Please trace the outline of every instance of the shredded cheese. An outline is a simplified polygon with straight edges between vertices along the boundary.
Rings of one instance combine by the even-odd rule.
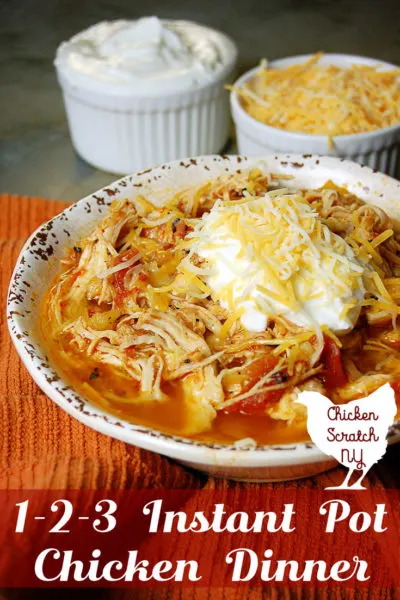
[[[100,279],[105,279],[116,273],[121,270],[124,270],[130,268],[134,265],[140,260],[141,256],[137,253],[135,256],[128,260],[119,262],[118,264],[96,275]],[[138,272],[141,270],[141,266],[139,265],[135,267],[135,271]]]
[[[388,229],[380,234],[372,241],[371,242],[371,246],[374,248],[381,244],[393,236],[394,232],[392,229]],[[356,212],[353,214],[357,214]]]
[[[301,326],[329,325],[333,317],[322,316],[319,323],[319,307],[328,305],[328,310],[343,311],[343,321],[337,329],[348,329],[360,303],[364,293],[363,280],[364,266],[356,259],[349,245],[340,237],[332,232],[321,221],[318,215],[302,195],[283,189],[270,192],[261,197],[251,196],[244,201],[217,201],[209,213],[204,214],[188,237],[192,242],[189,254],[178,268],[185,275],[192,278],[196,275],[211,290],[213,298],[235,314],[240,308],[246,308],[241,317],[242,324],[248,329],[248,314],[250,310],[264,316],[253,330],[263,331],[269,317],[281,314]],[[338,298],[345,306],[345,310],[331,308]],[[205,259],[200,268],[191,263],[194,257]]]
[[[230,332],[231,329],[234,323],[236,323],[240,318],[244,312],[244,307],[241,307],[232,314],[230,315],[221,328],[220,332],[218,337],[223,340],[225,339]]]
[[[178,269],[183,275],[187,281],[188,283],[192,283],[198,287],[201,291],[207,294],[210,294],[211,292],[210,288],[198,277],[194,273],[190,271],[185,267],[184,267],[180,265],[179,264]]]
[[[356,64],[345,68],[332,65],[325,65],[318,63],[324,53],[317,53],[306,62],[279,69],[261,66],[254,77],[240,88],[233,88],[237,92],[246,111],[254,118],[270,126],[290,131],[321,135],[327,135],[331,141],[334,136],[368,132],[398,124],[400,120],[400,69],[395,69],[390,71],[368,65]]]

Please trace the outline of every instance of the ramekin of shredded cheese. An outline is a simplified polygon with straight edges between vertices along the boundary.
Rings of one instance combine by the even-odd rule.
[[[348,158],[394,176],[399,166],[400,122],[400,68],[374,59],[350,55],[317,53],[317,54],[286,58],[269,63],[265,61],[239,78],[231,88],[231,107],[237,133],[238,149],[241,154],[258,155],[268,152],[289,152],[330,155]]]

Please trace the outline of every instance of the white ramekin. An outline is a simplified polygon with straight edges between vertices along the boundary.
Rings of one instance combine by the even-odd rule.
[[[242,106],[236,92],[231,92],[231,107],[233,119],[236,127],[238,150],[240,154],[253,155],[288,152],[292,153],[328,155],[349,159],[395,177],[399,167],[400,124],[371,132],[338,136],[334,136],[334,148],[330,150],[327,136],[290,132],[266,125],[258,121],[248,114]],[[394,65],[374,59],[350,55],[338,54],[326,54],[320,60],[320,64],[332,64],[338,66],[349,66],[356,63],[379,66],[386,70],[398,68]],[[303,55],[274,61],[269,64],[275,68],[282,68],[305,61],[313,55]],[[235,87],[240,87],[256,73],[259,66],[243,74],[235,83]]]
[[[92,166],[117,174],[127,174],[173,160],[197,155],[219,153],[227,142],[229,131],[229,96],[223,86],[231,77],[236,64],[237,50],[233,41],[222,33],[212,30],[215,38],[219,39],[223,50],[224,64],[212,80],[189,90],[149,97],[144,95],[136,88],[129,94],[106,93],[91,89],[90,82],[83,87],[81,77],[78,81],[56,64],[58,80],[61,85],[71,138],[77,153]]]

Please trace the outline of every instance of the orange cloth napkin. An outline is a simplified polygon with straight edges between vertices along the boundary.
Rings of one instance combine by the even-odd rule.
[[[76,421],[45,396],[33,381],[19,359],[8,335],[4,309],[8,285],[14,265],[23,244],[31,232],[43,222],[64,209],[66,204],[58,201],[4,194],[0,196],[0,294],[1,298],[0,325],[0,488],[32,488],[51,489],[114,488],[122,489],[137,488],[203,488],[224,490],[245,487],[256,492],[259,485],[294,487],[323,487],[340,483],[345,473],[339,468],[316,477],[294,482],[271,484],[244,484],[214,479],[188,470],[161,456],[121,442],[96,432]],[[106,591],[97,595],[88,589],[84,597],[109,598],[204,598],[250,598],[256,600],[263,597],[274,598],[302,597],[297,589],[281,591],[269,586],[267,596],[256,590],[202,590],[153,591]],[[379,488],[400,488],[400,444],[390,448],[383,460],[369,473],[367,485]],[[312,597],[347,597],[346,590],[336,593],[314,590]],[[368,597],[367,588],[359,596]],[[382,590],[382,598],[390,596]],[[304,597],[311,597],[309,592],[305,592]],[[58,590],[57,595],[62,597],[62,591]],[[352,598],[356,594],[347,591]]]

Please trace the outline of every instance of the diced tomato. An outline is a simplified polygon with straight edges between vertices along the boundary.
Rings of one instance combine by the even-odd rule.
[[[321,358],[325,368],[324,370],[325,382],[327,388],[330,389],[341,387],[345,385],[348,381],[348,379],[342,364],[340,349],[333,339],[325,335],[324,338],[325,343]]]
[[[284,389],[277,389],[254,394],[254,395],[248,397],[227,408],[224,412],[228,413],[239,412],[245,414],[254,415],[258,414],[260,415],[265,414],[265,410],[268,405],[279,401],[286,390]]]
[[[176,219],[173,224],[173,232],[175,233],[176,237],[183,238],[185,237],[188,232],[193,230],[193,228],[185,223],[186,222],[181,219]]]
[[[400,349],[400,340],[391,340],[386,342],[386,344],[390,346],[390,347],[395,349],[398,350]]]
[[[120,305],[127,294],[127,290],[125,289],[124,282],[125,276],[128,269],[126,269],[119,271],[113,275],[112,282],[115,289],[117,293],[116,297],[116,301],[117,305]]]
[[[118,293],[123,292],[125,289],[124,285],[124,281],[127,270],[128,269],[124,269],[120,271],[119,271],[113,275],[112,282]]]
[[[148,282],[149,278],[148,274],[144,272],[140,272],[137,278],[139,281],[144,282]]]
[[[129,290],[124,289],[122,290],[117,292],[117,294],[115,297],[115,305],[120,308],[123,305],[124,301],[130,294]]]
[[[128,261],[135,257],[138,253],[138,251],[136,248],[132,248],[128,250],[119,255],[115,260],[115,265]]]
[[[232,405],[225,410],[226,413],[240,412],[246,414],[264,414],[266,406],[274,402],[278,402],[286,390],[282,389],[278,389],[263,392],[259,392]],[[250,364],[247,368],[243,369],[243,376],[245,380],[245,384],[243,387],[243,392],[250,390],[257,381],[276,366],[278,362],[278,358],[271,354],[267,354]]]
[[[130,358],[134,358],[137,356],[137,352],[134,346],[133,346],[126,348],[125,352]]]
[[[185,237],[186,231],[186,223],[185,225],[184,221],[180,220],[178,224],[176,226],[176,233],[177,237],[181,237],[181,238]]]
[[[395,393],[395,398],[397,403],[400,404],[400,378],[391,383],[391,387],[392,387]]]
[[[230,200],[235,200],[242,199],[243,197],[243,191],[241,190],[235,189],[231,189],[230,191],[229,189],[229,194]]]
[[[276,366],[278,362],[278,358],[274,355],[270,354],[266,354],[261,357],[252,363],[244,370],[245,378],[249,382],[246,389],[249,389],[263,376],[270,371]]]
[[[129,293],[129,291],[125,289],[124,281],[126,275],[129,270],[129,266],[128,268],[117,271],[112,277],[112,282],[117,292],[115,300],[116,303],[119,307],[123,302],[123,301]],[[137,249],[131,248],[117,257],[115,260],[115,265],[123,263],[128,261],[135,257],[138,253]]]

